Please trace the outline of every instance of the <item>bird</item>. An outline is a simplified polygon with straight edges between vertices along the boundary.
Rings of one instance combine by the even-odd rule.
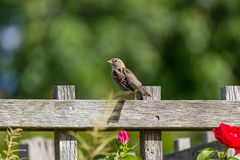
[[[125,64],[124,63],[121,59],[117,58],[113,58],[107,61],[107,62],[111,64],[112,68],[112,78],[117,86],[122,90],[124,91],[133,92],[135,93],[135,100],[138,90],[142,95],[143,96],[151,96],[143,87],[141,83],[136,77],[130,69],[126,68]]]

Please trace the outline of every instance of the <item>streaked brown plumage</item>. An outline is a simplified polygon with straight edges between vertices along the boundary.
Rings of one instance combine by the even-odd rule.
[[[143,96],[152,96],[143,88],[141,83],[132,72],[131,70],[127,69],[125,65],[121,59],[117,58],[113,58],[108,61],[106,61],[112,65],[112,77],[115,83],[121,90],[126,91],[130,91],[134,92],[139,91],[141,92]]]

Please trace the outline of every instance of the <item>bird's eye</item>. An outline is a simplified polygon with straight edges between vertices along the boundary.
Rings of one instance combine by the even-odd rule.
[[[114,60],[114,62],[117,62],[117,60]]]

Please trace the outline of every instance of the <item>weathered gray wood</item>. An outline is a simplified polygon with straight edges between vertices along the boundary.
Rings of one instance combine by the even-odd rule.
[[[174,141],[174,152],[178,152],[184,150],[189,149],[191,146],[190,138],[188,137],[184,137],[186,138],[179,138],[175,140]]]
[[[194,100],[190,101],[180,100],[162,100],[158,101],[134,100],[127,100],[122,104],[121,113],[118,121],[107,123],[107,122],[116,106],[118,105],[119,101],[105,100],[16,100],[0,99],[0,127],[4,129],[9,126],[27,129],[33,129],[37,130],[42,129],[48,129],[50,130],[58,128],[86,129],[94,127],[97,124],[103,125],[110,128],[119,128],[140,129],[138,128],[177,130],[208,130],[218,126],[220,122],[225,122],[233,125],[240,126],[240,101],[210,100]]]
[[[202,141],[203,143],[207,143],[212,142],[216,140],[212,132],[213,131],[208,131],[203,133]]]
[[[163,159],[166,160],[195,160],[198,154],[199,154],[198,150],[199,151],[204,148],[215,148],[220,150],[224,149],[223,144],[222,146],[219,142],[215,141],[213,142],[211,142],[206,144],[198,145],[199,146],[192,147],[189,149],[188,149],[174,153],[166,155],[165,155]]]
[[[141,158],[144,160],[162,160],[163,154],[162,143],[161,130],[153,129],[143,129],[145,130],[140,130],[140,142],[141,150],[140,148],[141,154]],[[158,86],[148,86],[144,88],[150,93],[151,97],[145,97],[144,95],[143,99],[148,100],[160,100],[161,98],[161,88]],[[154,117],[157,118],[161,118],[157,116]]]
[[[71,100],[75,99],[75,86],[71,85],[62,85],[64,86],[58,85],[60,86],[54,86],[53,89],[53,97],[54,99],[63,100]]]
[[[222,87],[221,90],[221,94],[222,100],[235,101],[240,101],[240,86],[224,86],[226,87]]]
[[[226,87],[222,87],[221,90],[221,98],[224,100],[235,101],[239,101],[240,99],[240,86],[224,86]],[[236,152],[233,148],[229,148],[228,150],[228,154],[233,156],[233,154],[234,156]],[[228,122],[222,121],[226,123]]]
[[[203,141],[204,142],[206,143],[198,146],[188,149],[181,152],[177,152],[172,154],[166,155],[164,158],[164,160],[172,160],[191,159],[196,159],[197,155],[198,155],[198,151],[204,148],[212,147],[215,148],[222,150],[224,149],[223,145],[216,141],[212,141],[215,139],[212,132],[207,132],[204,134]],[[232,101],[240,100],[240,86],[227,86],[222,88],[221,89],[221,95],[222,99]],[[228,119],[224,120],[218,120],[218,123],[223,122],[228,123],[228,122],[232,124],[232,120]],[[236,152],[232,149],[229,149],[228,152],[230,155],[234,155],[235,153]],[[239,111],[240,105],[235,111],[236,112],[238,113]],[[226,112],[228,112],[228,107],[230,106],[226,105]],[[218,108],[215,109],[218,110]],[[234,111],[230,111],[233,112],[235,112]]]
[[[22,160],[54,160],[54,143],[52,139],[48,139],[40,137],[34,137],[36,138],[26,139],[21,141],[19,146],[20,148],[21,149],[26,151],[21,151],[19,155],[21,159]]]
[[[77,160],[77,141],[74,135],[76,133],[73,131],[72,130],[70,135],[70,131],[62,130],[55,130],[54,134],[55,148],[55,154],[56,160]],[[70,100],[75,99],[75,86],[55,86],[53,89],[53,95],[55,99],[64,100],[68,99]],[[66,113],[62,113],[63,115],[65,114],[67,116],[68,113],[64,112]],[[71,106],[67,109],[71,110]],[[68,107],[66,106],[65,106],[66,108]]]
[[[18,146],[20,150],[19,152],[19,156],[21,160],[29,160],[29,148],[28,144],[24,144],[20,143]]]
[[[153,158],[156,158],[160,160],[162,160],[163,153],[162,150],[162,143],[161,132],[158,130],[155,131],[151,129],[149,130],[146,129],[146,130],[140,132],[140,143],[141,149],[140,147],[141,154],[141,158],[144,160],[156,160]]]

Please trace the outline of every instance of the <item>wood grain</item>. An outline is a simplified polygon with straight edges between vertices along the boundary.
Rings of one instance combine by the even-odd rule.
[[[222,87],[221,90],[221,96],[222,100],[236,101],[240,101],[240,86],[224,86],[226,87]]]
[[[224,100],[240,100],[240,87],[238,86],[224,86],[226,87],[222,87],[221,90],[221,99]],[[208,143],[216,140],[212,132],[210,131],[203,133],[203,143]]]
[[[74,135],[75,135],[75,132],[74,131],[64,130],[57,130],[57,128],[54,132],[54,138],[55,150],[55,154],[56,160],[77,160],[77,141]],[[64,100],[68,99],[70,100],[75,99],[75,86],[65,85],[63,86],[55,86],[53,89],[53,95],[54,99]],[[66,115],[69,113],[64,112],[61,114]]]
[[[119,120],[113,122],[107,123],[113,111],[118,105],[120,101],[104,100],[28,100],[0,99],[0,127],[3,129],[9,126],[33,129],[48,129],[65,128],[82,129],[91,128],[98,124],[111,128],[121,128],[138,129],[140,128],[174,130],[207,130],[218,126],[219,122],[224,122],[233,125],[240,126],[240,101],[206,100],[194,100],[190,101],[186,100],[163,100],[159,101],[135,100],[127,100],[122,103]]]
[[[141,158],[144,160],[162,160],[163,156],[162,141],[161,130],[153,129],[142,129],[144,130],[140,130],[140,134]],[[161,96],[161,88],[158,86],[146,86],[145,89],[146,89],[149,94],[150,92],[151,97],[144,96],[143,99],[148,100],[160,100]]]
[[[164,160],[169,160],[196,159],[197,156],[200,150],[204,148],[208,148],[210,147],[222,150],[224,149],[223,145],[222,145],[218,142],[215,139],[212,132],[207,132],[204,134],[203,141],[204,144],[199,145],[195,147],[178,152],[166,155],[165,157],[164,155]],[[225,100],[228,100],[232,101],[236,100],[240,100],[240,86],[227,86],[221,88],[221,98]],[[233,155],[235,154],[235,150],[233,149],[228,149],[228,153],[229,155]],[[220,120],[218,120],[218,123],[223,122],[228,123],[228,122]],[[226,112],[228,112],[228,107],[230,106],[226,105]],[[240,111],[236,109],[235,113],[236,112]],[[217,109],[216,107],[216,111],[218,111]],[[230,112],[234,112],[235,111],[232,111]]]

